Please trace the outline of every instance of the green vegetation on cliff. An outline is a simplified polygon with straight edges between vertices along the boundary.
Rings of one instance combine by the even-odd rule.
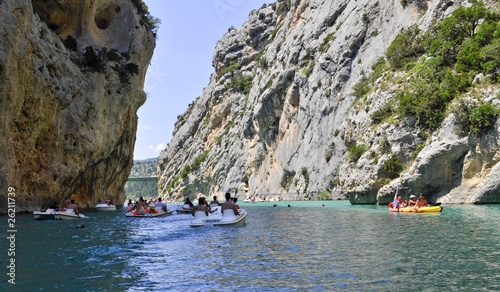
[[[132,0],[133,5],[134,4],[137,9],[138,14],[142,16],[142,19],[145,24],[149,27],[153,34],[156,39],[157,36],[157,31],[161,23],[160,19],[155,17],[150,14],[148,6],[142,1],[144,0]]]
[[[387,105],[372,114],[372,118],[375,123],[379,123],[394,114],[398,114],[402,117],[415,117],[420,127],[432,131],[437,129],[447,114],[450,104],[464,94],[472,89],[475,77],[484,76],[480,82],[496,84],[500,82],[499,74],[500,70],[500,16],[487,8],[483,2],[476,2],[468,7],[460,7],[441,23],[435,25],[424,33],[415,26],[405,29],[395,39],[387,50],[385,60],[380,60],[375,66],[371,76],[363,78],[354,88],[354,95],[360,97],[366,94],[375,80],[383,74],[380,68],[388,68],[395,71],[406,72],[400,88],[395,96],[397,106]],[[461,132],[466,133],[479,134],[491,128],[499,114],[499,109],[494,105],[487,103],[468,103],[463,100],[461,109],[456,108],[455,112],[459,117]]]
[[[156,176],[157,174],[158,161],[157,158],[149,158],[151,159],[141,160],[134,160],[132,168],[129,177],[145,177]]]

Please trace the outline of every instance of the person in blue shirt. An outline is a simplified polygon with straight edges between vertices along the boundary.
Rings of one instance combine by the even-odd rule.
[[[155,208],[158,210],[164,210],[166,213],[167,209],[167,205],[163,202],[162,203],[162,199],[163,198],[159,197],[157,202],[155,204]]]
[[[405,207],[405,205],[403,201],[401,196],[398,196],[393,202],[393,208],[399,210],[401,208]]]

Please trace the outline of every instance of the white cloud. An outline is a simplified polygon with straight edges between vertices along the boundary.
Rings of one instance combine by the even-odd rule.
[[[153,145],[150,145],[148,148],[148,150],[152,151],[155,155],[159,155],[160,152],[165,149],[166,145],[162,143],[155,146]]]

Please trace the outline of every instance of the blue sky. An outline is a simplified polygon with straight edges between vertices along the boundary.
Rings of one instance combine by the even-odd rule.
[[[185,112],[189,104],[195,100],[209,83],[209,78],[213,71],[212,60],[216,43],[231,26],[240,28],[248,18],[250,11],[260,8],[264,3],[268,4],[275,2],[272,0],[144,0],[148,7],[151,14],[161,20],[155,51],[147,73],[144,89],[148,96],[147,100],[138,112],[139,124],[134,154],[134,159],[145,159],[159,156],[160,151],[170,142],[177,116]]]

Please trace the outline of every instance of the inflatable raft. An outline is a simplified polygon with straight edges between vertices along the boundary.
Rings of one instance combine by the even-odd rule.
[[[412,207],[408,207],[400,208],[399,211],[395,208],[390,208],[390,211],[395,212],[407,212],[426,213],[430,213],[441,212],[443,208],[440,206],[429,206],[427,207],[422,207],[415,209]]]

